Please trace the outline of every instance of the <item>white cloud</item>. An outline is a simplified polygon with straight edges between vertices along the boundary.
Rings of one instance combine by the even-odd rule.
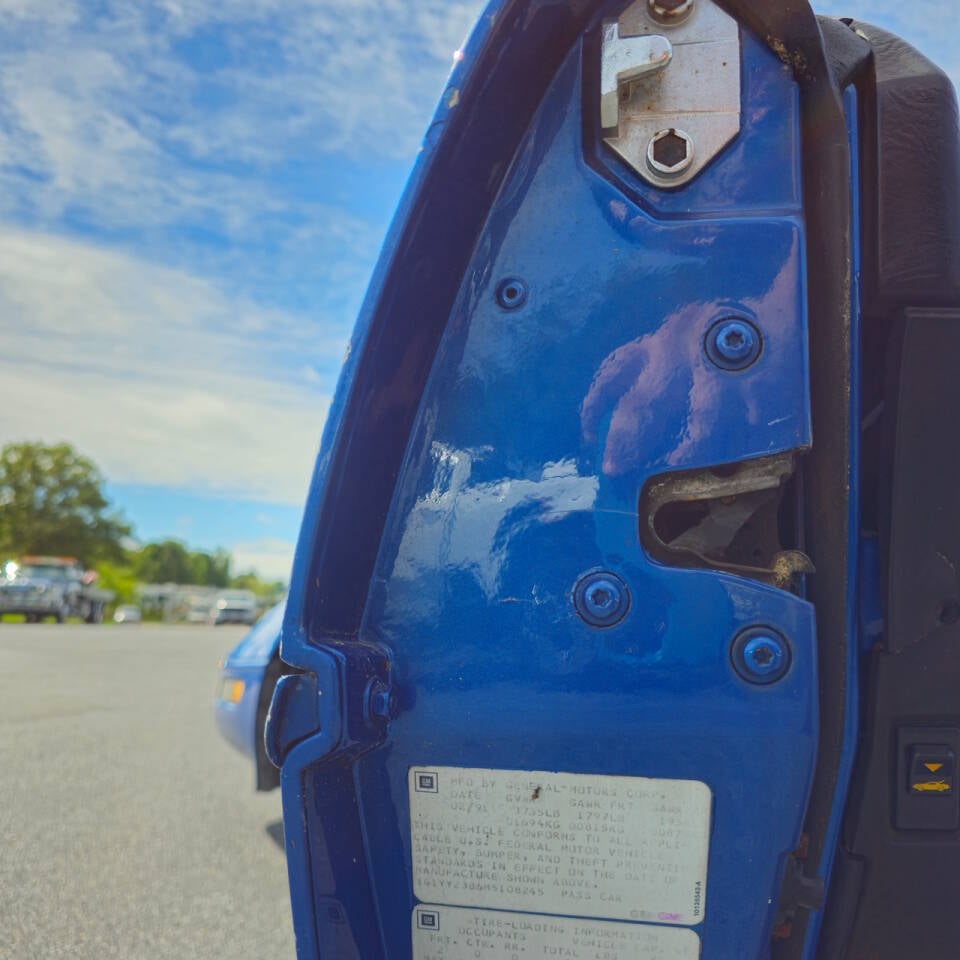
[[[186,487],[199,491],[301,504],[337,366],[389,209],[370,211],[363,201],[363,177],[410,164],[455,50],[484,4],[479,0],[0,0],[0,224],[0,312],[0,440],[66,438],[98,461],[112,481]],[[928,0],[905,8],[899,0],[823,0],[823,12],[861,17],[899,32],[959,77],[958,56],[944,3]]]
[[[219,0],[0,0],[0,441],[66,439],[95,459],[112,482],[185,488],[195,492],[302,504],[334,377],[389,210],[364,202],[363,191],[335,179],[338,172],[355,172],[358,180],[411,162],[452,58],[481,0]]]
[[[342,339],[329,339],[323,323],[277,310],[266,310],[224,292],[205,279],[56,236],[0,229],[0,432],[1,440],[66,438],[93,458],[113,482],[177,486],[209,493],[302,504],[328,403],[332,374],[317,382],[316,367],[304,367],[304,357],[335,371],[345,345]]]
[[[294,160],[310,163],[331,152],[374,163],[412,160],[454,51],[480,7],[478,0],[304,0],[297,4],[282,0],[103,0],[95,12],[77,3],[0,0],[0,24],[8,38],[0,49],[0,184],[6,188],[8,213],[28,211],[42,220],[79,208],[108,226],[164,225],[186,217],[238,237],[266,214],[297,215],[306,198],[291,198],[281,183],[269,183],[269,172]]]
[[[8,23],[19,24],[32,22],[52,24],[66,24],[74,22],[78,19],[79,11],[75,0],[0,0],[0,18]]]
[[[295,544],[284,540],[273,538],[266,538],[250,542],[235,544],[231,551],[232,569],[239,574],[252,569],[263,579],[289,581]]]
[[[0,212],[9,220],[56,226],[66,215],[108,230],[134,232],[137,249],[179,264],[167,231],[183,228],[227,239],[235,246],[234,258],[257,270],[257,259],[248,252],[258,243],[273,247],[275,262],[293,261],[288,277],[321,263],[335,280],[336,265],[359,259],[368,266],[389,211],[381,209],[370,224],[339,209],[357,199],[347,195],[319,204],[310,190],[292,185],[284,174],[292,160],[303,165],[317,186],[334,186],[330,160],[376,167],[411,163],[452,56],[483,6],[482,0],[105,0],[0,0]],[[951,39],[960,27],[957,7],[934,0],[904,6],[900,0],[821,0],[816,8],[830,14],[862,17],[899,32],[960,79],[960,54]],[[179,238],[192,257],[202,254],[193,238]]]

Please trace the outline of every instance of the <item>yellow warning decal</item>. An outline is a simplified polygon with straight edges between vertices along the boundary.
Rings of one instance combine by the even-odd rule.
[[[952,788],[944,780],[931,782],[917,783],[912,784],[914,792],[946,792]]]

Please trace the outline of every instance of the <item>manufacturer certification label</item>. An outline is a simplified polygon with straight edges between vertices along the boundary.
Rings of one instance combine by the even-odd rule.
[[[711,803],[710,789],[702,782],[571,774],[440,767],[411,768],[409,782],[414,893],[421,902],[683,925],[697,925],[704,918]]]
[[[419,905],[413,913],[413,960],[532,960],[549,957],[583,960],[697,960],[700,955],[700,939],[694,931],[680,928],[621,923],[428,905]]]

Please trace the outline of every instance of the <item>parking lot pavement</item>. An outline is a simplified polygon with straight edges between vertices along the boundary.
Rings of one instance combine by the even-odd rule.
[[[284,855],[279,845],[280,793],[255,794],[252,763],[221,741],[212,719],[212,701],[219,657],[241,637],[243,628],[0,624],[0,960],[92,959],[190,960],[294,958]]]

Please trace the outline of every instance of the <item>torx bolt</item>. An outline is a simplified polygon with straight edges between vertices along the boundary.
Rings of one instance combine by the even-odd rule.
[[[574,589],[574,600],[578,613],[588,624],[598,627],[608,627],[617,624],[625,617],[630,605],[629,592],[623,580],[617,575],[607,571],[588,574],[581,579]]]
[[[706,338],[705,347],[707,355],[714,364],[726,370],[742,370],[754,363],[760,354],[762,346],[762,338],[758,329],[749,321],[738,318],[727,318],[716,323],[709,331]]]
[[[774,683],[784,677],[788,671],[791,663],[791,654],[788,642],[778,632],[764,628],[753,628],[740,634],[733,643],[732,654],[733,665],[742,678],[751,683],[765,685]]]

